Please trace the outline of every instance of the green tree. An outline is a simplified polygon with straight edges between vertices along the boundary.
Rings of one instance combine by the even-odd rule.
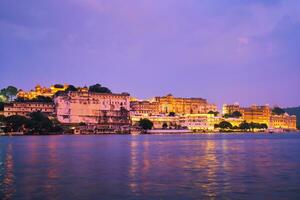
[[[56,88],[60,88],[60,89],[64,88],[64,85],[60,84],[55,84],[54,87]]]
[[[48,103],[53,102],[53,99],[51,97],[41,96],[37,96],[36,98],[32,99],[25,98],[21,97],[16,98],[15,101],[18,102],[39,102]]]
[[[78,90],[75,86],[71,85],[70,84],[66,90],[66,92],[73,91],[78,91]]]
[[[224,114],[224,116],[223,117],[227,119],[227,118],[231,118],[231,115],[229,114]]]
[[[242,117],[242,113],[238,111],[235,111],[230,115],[234,118],[238,118]]]
[[[233,127],[231,123],[226,121],[221,121],[223,122],[220,122],[218,126],[220,127],[218,128],[225,129],[232,129]]]
[[[103,87],[99,84],[96,84],[89,87],[89,92],[102,93],[112,93],[111,90],[105,87]]]
[[[281,115],[285,114],[285,112],[282,108],[278,107],[274,107],[272,111],[272,114],[277,115]]]
[[[139,126],[142,128],[140,129],[147,130],[151,130],[153,126],[153,122],[146,118],[142,119],[140,119],[139,124]]]
[[[168,127],[168,125],[165,121],[162,126],[163,129],[167,129]]]
[[[0,111],[3,111],[4,109],[4,105],[6,105],[2,102],[0,102]]]
[[[260,128],[263,129],[268,129],[268,125],[264,123],[262,124],[260,124]]]
[[[53,126],[53,124],[51,120],[45,115],[42,112],[38,111],[36,112],[34,112],[30,113],[30,118],[32,125],[31,123],[32,132],[34,133],[38,133],[43,134],[52,132]]]
[[[212,111],[212,110],[207,113],[209,114],[214,114],[212,115],[216,116],[220,113],[217,111]]]
[[[0,122],[4,123],[6,118],[5,117],[4,115],[0,115]]]
[[[170,112],[169,115],[171,117],[175,117],[176,113],[174,112]]]
[[[22,131],[27,127],[29,126],[29,121],[26,117],[17,115],[11,115],[13,116],[9,116],[5,118],[5,122],[8,130],[10,132],[17,132]]]
[[[250,124],[245,121],[243,122],[239,125],[239,128],[242,130],[250,130],[251,129]]]
[[[7,100],[12,101],[15,96],[17,95],[18,91],[18,89],[16,87],[12,86],[8,86],[7,88],[3,88],[0,93],[0,101],[6,102]]]

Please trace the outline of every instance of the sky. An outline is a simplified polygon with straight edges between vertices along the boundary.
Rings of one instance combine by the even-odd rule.
[[[277,105],[287,107],[300,105],[300,0],[125,0],[25,0],[0,0],[0,88],[11,85],[28,90],[39,84],[46,86],[57,83],[66,83],[81,86],[99,83],[110,88],[114,92],[128,92],[133,96],[140,98],[147,98],[169,94],[185,97],[201,97],[219,105],[238,102],[242,105],[261,104]]]

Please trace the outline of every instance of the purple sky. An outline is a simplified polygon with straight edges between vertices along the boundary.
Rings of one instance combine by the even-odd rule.
[[[171,93],[177,96],[192,97],[203,97],[216,104],[239,102],[243,105],[254,104],[277,104],[281,106],[296,106],[300,104],[300,0],[294,0],[125,0],[8,0],[0,0],[0,88],[11,85],[26,89],[33,88],[37,83],[48,86],[54,83],[70,83],[78,86],[99,83],[111,88],[115,92],[126,91],[139,98],[147,98]]]

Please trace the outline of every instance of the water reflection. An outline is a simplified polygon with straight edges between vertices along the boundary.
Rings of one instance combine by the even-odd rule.
[[[243,136],[239,138],[232,138],[228,136],[220,138],[207,138],[198,135],[182,136],[158,136],[153,135],[140,137],[124,136],[107,136],[91,137],[87,136],[45,137],[22,137],[0,140],[0,185],[0,199],[100,199],[230,199],[299,199],[300,189],[300,137],[289,139],[254,139]]]
[[[3,200],[10,199],[11,199],[15,192],[16,191],[15,186],[14,164],[13,157],[13,148],[12,144],[8,144],[6,150],[4,151],[5,153],[4,158],[3,167],[1,167],[1,177],[3,172],[3,179],[1,184],[1,188],[3,195]]]

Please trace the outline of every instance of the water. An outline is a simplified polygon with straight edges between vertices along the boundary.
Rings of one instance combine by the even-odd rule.
[[[274,135],[224,135],[151,135],[135,136],[125,135],[97,136],[50,136],[16,137],[0,137],[0,199],[73,199],[140,199],[239,199],[300,199],[300,134]]]

